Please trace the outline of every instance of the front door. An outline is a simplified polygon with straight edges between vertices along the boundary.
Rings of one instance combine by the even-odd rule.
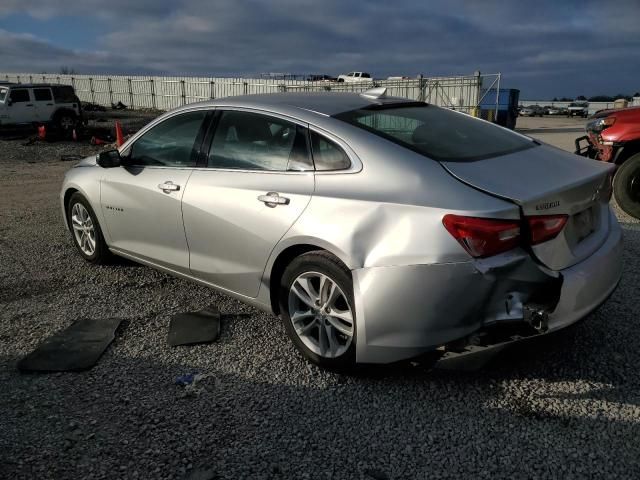
[[[203,168],[194,170],[183,198],[183,217],[190,250],[190,268],[193,275],[225,289],[251,297],[257,296],[264,269],[272,250],[308,205],[314,190],[314,177],[307,141],[307,129],[283,118],[256,112],[229,110],[217,113],[215,132],[210,133],[211,146]]]
[[[7,111],[9,119],[9,123],[15,124],[37,122],[37,116],[33,99],[31,96],[32,94],[28,88],[11,88],[9,95],[9,99]]]
[[[101,186],[101,205],[106,224],[110,247],[171,269],[186,273],[188,269],[189,254],[182,219],[181,203],[198,154],[206,110],[196,110],[171,116],[147,131],[122,153],[124,166],[105,170]]]

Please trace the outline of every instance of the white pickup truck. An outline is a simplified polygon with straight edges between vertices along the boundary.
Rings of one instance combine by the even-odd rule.
[[[366,82],[372,83],[373,81],[369,73],[363,72],[352,72],[345,75],[339,75],[337,82],[353,83]]]
[[[584,118],[588,117],[588,110],[589,106],[588,102],[580,101],[575,101],[570,103],[568,107],[567,114],[568,117],[579,116]]]

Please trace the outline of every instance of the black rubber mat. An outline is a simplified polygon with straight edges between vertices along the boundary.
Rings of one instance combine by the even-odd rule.
[[[17,366],[20,371],[31,372],[72,371],[85,370],[94,366],[114,338],[115,331],[123,320],[119,318],[87,319],[79,319],[66,329],[48,338],[31,353],[18,362]]]
[[[214,306],[198,311],[181,313],[173,316],[170,323],[168,338],[168,342],[170,346],[186,345],[213,342],[220,336],[220,313],[216,306]]]

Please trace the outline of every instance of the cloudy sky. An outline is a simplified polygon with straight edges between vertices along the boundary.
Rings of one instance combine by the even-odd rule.
[[[247,75],[263,72],[324,73],[335,75],[354,70],[370,71],[374,76],[469,74],[477,70],[487,73],[503,72],[503,85],[521,89],[521,98],[548,98],[562,96],[631,93],[640,90],[640,0],[512,0],[400,0],[388,1],[366,0],[0,0],[0,73],[59,72],[64,65],[80,73],[126,73],[199,75],[208,76]]]

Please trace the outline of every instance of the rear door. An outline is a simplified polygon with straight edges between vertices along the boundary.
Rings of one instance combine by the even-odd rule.
[[[182,204],[184,224],[190,251],[190,267],[192,274],[225,289],[251,297],[257,296],[264,270],[270,254],[275,246],[308,205],[314,190],[314,175],[309,152],[306,126],[284,117],[257,111],[227,109],[218,111],[205,143],[210,146],[208,153],[202,157],[200,166],[192,174]]]
[[[181,202],[190,176],[195,165],[204,132],[205,119],[208,114],[206,110],[196,110],[172,115],[149,129],[122,153],[125,165],[117,168],[105,169],[101,184],[101,203],[111,247],[140,258],[180,272],[188,273],[189,253],[182,220]]]
[[[38,121],[49,121],[53,115],[55,108],[54,100],[51,89],[48,87],[43,87],[39,88],[33,88],[34,102]]]

